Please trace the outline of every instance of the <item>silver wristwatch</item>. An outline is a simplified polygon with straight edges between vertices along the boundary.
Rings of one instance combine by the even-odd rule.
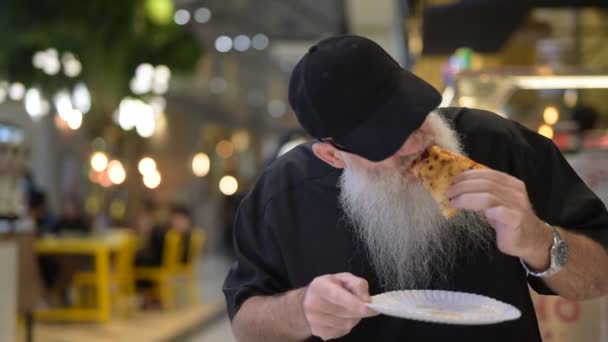
[[[522,265],[526,271],[527,275],[531,275],[536,277],[543,278],[549,277],[559,272],[565,265],[567,261],[568,257],[568,246],[565,240],[560,237],[559,233],[556,228],[546,223],[545,224],[552,230],[553,236],[553,244],[550,250],[550,265],[548,269],[542,272],[534,272],[531,270],[529,268],[521,258],[520,260]]]

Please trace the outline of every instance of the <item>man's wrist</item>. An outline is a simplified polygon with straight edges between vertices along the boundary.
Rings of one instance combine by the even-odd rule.
[[[294,319],[292,323],[297,338],[302,340],[310,338],[312,336],[312,332],[304,311],[304,301],[306,293],[307,287],[296,289],[291,291],[286,294],[288,301],[289,302],[284,304],[291,306],[296,312],[294,312]]]
[[[544,222],[540,222],[540,226],[537,230],[538,234],[533,245],[529,248],[527,253],[521,256],[522,261],[526,263],[530,270],[537,272],[541,272],[548,269],[551,264],[551,250],[553,243],[553,234],[551,230],[547,228]]]

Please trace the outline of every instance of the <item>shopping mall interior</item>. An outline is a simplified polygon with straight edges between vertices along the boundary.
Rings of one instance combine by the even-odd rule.
[[[400,65],[430,83],[443,95],[440,107],[482,108],[514,121],[550,139],[599,198],[608,204],[608,2],[601,0],[544,0],[516,1],[494,0],[155,0],[89,1],[11,0],[0,2],[0,270],[0,341],[234,341],[221,286],[235,258],[233,231],[236,210],[265,168],[293,148],[311,139],[298,123],[288,99],[290,77],[296,64],[318,40],[333,36],[351,34],[367,37],[381,45]],[[532,294],[543,341],[608,341],[608,298],[578,301]]]

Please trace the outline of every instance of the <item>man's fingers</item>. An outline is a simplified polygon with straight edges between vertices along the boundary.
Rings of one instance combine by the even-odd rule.
[[[380,313],[368,307],[367,308],[367,312],[365,316],[363,316],[363,318],[367,318],[371,317],[378,316]]]
[[[371,297],[369,294],[369,287],[368,282],[364,279],[353,275],[349,273],[340,273],[334,275],[334,278],[341,282],[344,287],[363,301],[368,303],[371,302]]]
[[[358,315],[362,317],[368,313],[366,303],[361,300],[338,284],[333,284],[333,286],[327,288],[326,296],[324,296],[325,299],[339,306],[341,306],[346,310],[353,314]]]
[[[512,186],[499,183],[494,183],[491,181],[484,179],[470,179],[453,184],[446,193],[447,196],[450,200],[457,197],[465,194],[488,193],[492,195],[499,200],[499,203],[510,207],[518,207],[527,201],[527,193],[524,191],[520,191]]]
[[[312,303],[310,303],[310,306],[314,312],[326,315],[331,315],[339,317],[346,319],[352,319],[354,318],[359,319],[363,317],[360,313],[354,312],[343,306],[335,304],[328,299],[324,297],[316,297],[311,299]]]
[[[329,314],[321,313],[316,313],[311,319],[313,324],[317,326],[324,327],[330,327],[347,329],[352,327],[359,323],[360,318],[353,318],[337,317],[333,315]]]
[[[465,180],[474,179],[486,179],[494,182],[499,184],[503,184],[510,187],[520,187],[524,184],[520,180],[506,173],[505,173],[491,169],[475,169],[473,170],[465,171],[454,178],[454,184]]]
[[[359,297],[369,299],[368,282],[349,273],[343,273],[335,275],[326,275],[315,278],[310,284],[306,290],[303,302],[304,313],[314,335],[326,340],[340,337],[347,334],[359,323],[362,318],[374,316],[379,314],[367,307],[367,301]]]
[[[488,193],[468,193],[456,197],[451,199],[450,202],[451,206],[455,208],[471,210],[478,211],[482,211],[496,206],[502,204],[498,198],[492,194]]]
[[[485,192],[494,193],[507,191],[510,189],[503,184],[497,183],[487,179],[468,179],[453,183],[446,193],[449,198],[453,198],[466,193],[478,193]]]
[[[322,300],[327,301],[342,308],[342,311],[347,311],[349,316],[364,317],[370,313],[366,305],[366,303],[350,292],[345,288],[340,280],[331,276],[328,277],[324,277],[323,280],[311,283],[314,293],[322,299]]]
[[[349,273],[340,273],[334,275],[334,278],[341,282],[342,286],[352,293],[358,298],[365,303],[371,303],[371,297],[369,293],[369,286],[368,281],[364,279],[353,275]],[[365,304],[365,308],[362,313],[362,317],[372,317],[380,314],[369,308]]]
[[[501,180],[505,176],[509,176],[501,172],[491,169],[474,169],[472,170],[468,170],[461,173],[454,178],[454,183],[461,181],[469,179],[477,179],[482,178],[497,181]]]

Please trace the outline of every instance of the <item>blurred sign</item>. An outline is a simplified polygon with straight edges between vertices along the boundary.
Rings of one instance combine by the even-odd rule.
[[[574,301],[555,296],[541,296],[533,293],[533,299],[543,341],[548,342],[602,342],[606,341],[608,337],[606,333],[608,322],[606,312],[608,303],[605,298],[581,302]]]
[[[582,179],[608,207],[608,151],[589,151],[570,156],[567,158],[574,169]]]
[[[466,47],[462,47],[457,49],[449,58],[447,63],[442,66],[442,75],[444,84],[450,85],[454,83],[455,77],[458,73],[471,69],[473,64],[474,51],[471,49]]]
[[[586,135],[583,143],[584,149],[604,150],[608,150],[608,130],[603,131],[599,130]]]
[[[552,39],[542,39],[537,41],[536,46],[537,56],[539,64],[543,64],[553,66],[559,66],[563,63],[566,49],[564,40]]]

